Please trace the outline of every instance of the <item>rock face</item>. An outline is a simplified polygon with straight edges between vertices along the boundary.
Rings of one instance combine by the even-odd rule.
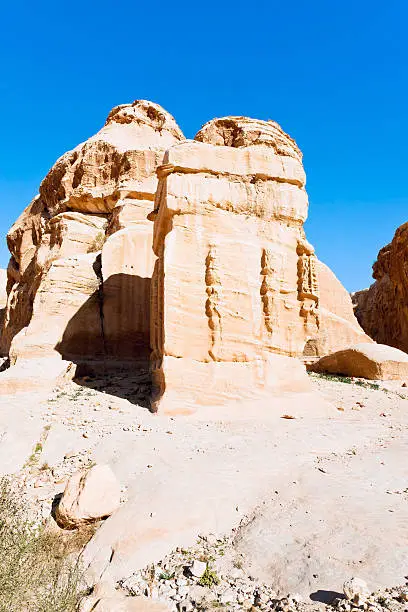
[[[152,208],[157,182],[155,171],[168,147],[184,138],[173,118],[158,105],[140,100],[113,109],[100,132],[59,159],[42,182],[39,194],[12,227],[7,237],[11,258],[8,270],[8,300],[0,347],[3,354],[10,354],[11,362],[59,354],[64,358],[92,359],[104,356],[125,359],[149,355],[149,340],[150,280],[153,268],[153,255],[151,248],[153,225],[147,218]]]
[[[364,332],[360,326],[354,314],[351,297],[332,271],[322,262],[318,260],[317,265],[320,293],[319,303],[320,313],[320,325],[318,335],[307,342],[304,351],[304,357],[310,357],[321,356],[357,343],[373,342]]]
[[[97,465],[87,470],[82,470],[72,475],[67,484],[61,499],[56,509],[56,520],[61,527],[68,529],[73,529],[85,524],[94,522],[110,516],[120,506],[120,486],[114,474],[108,465]]]
[[[219,403],[221,396],[233,399],[258,398],[264,391],[294,389],[304,384],[298,362],[292,359],[303,354],[306,345],[314,342],[317,352],[336,343],[335,338],[322,340],[319,277],[319,265],[312,246],[306,241],[303,229],[308,207],[301,153],[293,140],[275,123],[239,117],[212,120],[197,133],[196,142],[185,142],[170,148],[157,172],[160,179],[155,204],[154,250],[158,258],[152,282],[152,354],[158,406],[164,400],[170,406],[182,398],[184,407],[201,396],[197,387],[206,389],[205,402]],[[323,333],[339,335],[344,324],[350,329],[350,334],[365,338],[355,321],[353,325],[344,318],[336,317],[327,310],[324,314]],[[353,317],[350,298],[346,315],[349,319]],[[333,283],[327,294],[339,290]],[[187,334],[186,329],[194,330],[194,334]]]
[[[4,317],[4,312],[7,300],[7,287],[6,289],[7,281],[7,273],[5,269],[0,269],[0,331],[2,326]]]
[[[6,270],[2,269],[0,269],[0,308],[4,308],[6,304],[7,298],[7,291],[6,287],[7,281],[7,274]]]
[[[0,351],[25,373],[34,359],[46,365],[48,359],[62,359],[59,376],[66,376],[68,362],[127,363],[151,370],[154,381],[153,408],[168,402],[169,409],[190,410],[199,403],[216,404],[231,400],[257,400],[274,390],[295,390],[307,387],[304,368],[297,357],[315,357],[358,341],[370,341],[356,323],[348,295],[329,269],[319,262],[302,229],[309,208],[301,153],[296,144],[275,122],[236,117],[211,120],[198,133],[194,141],[186,141],[172,116],[155,104],[141,100],[114,108],[100,132],[59,159],[42,182],[39,194],[10,229],[7,242],[12,256],[8,269],[8,297],[0,343]],[[12,370],[7,375],[7,389],[14,386]]]
[[[313,365],[312,369],[316,372],[325,372],[355,377],[360,377],[375,380],[406,380],[408,377],[408,355],[400,350],[385,345],[364,343],[356,345],[344,350],[333,353],[322,358]]]
[[[355,314],[361,326],[369,336],[378,342],[392,346],[408,352],[408,270],[407,266],[408,254],[408,222],[397,229],[391,243],[380,250],[373,266],[373,277],[375,281],[368,289],[354,293],[352,297],[355,308]]]

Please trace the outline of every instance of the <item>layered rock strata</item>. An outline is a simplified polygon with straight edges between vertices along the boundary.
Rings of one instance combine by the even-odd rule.
[[[179,401],[186,407],[198,402],[219,403],[224,400],[255,399],[267,391],[303,388],[306,384],[300,362],[292,358],[302,354],[306,342],[319,334],[320,319],[317,262],[313,249],[304,237],[303,224],[307,215],[308,203],[300,151],[294,142],[274,123],[241,118],[210,121],[197,135],[196,140],[173,146],[166,154],[163,165],[158,169],[159,183],[155,206],[154,250],[158,258],[153,277],[152,308],[152,356],[157,405],[172,409]]]
[[[352,297],[355,308],[355,314],[361,326],[369,336],[379,343],[390,345],[408,353],[408,222],[397,229],[391,243],[381,249],[373,266],[373,277],[376,281],[367,289],[354,293]]]
[[[65,376],[69,362],[126,363],[152,371],[155,384],[153,408],[166,404],[173,411],[175,398],[186,412],[199,403],[223,403],[227,400],[260,399],[271,391],[303,389],[308,385],[304,369],[298,358],[304,355],[315,357],[353,342],[369,341],[355,321],[349,297],[334,275],[316,258],[313,247],[306,240],[303,228],[308,206],[301,152],[294,141],[274,122],[235,117],[212,120],[199,131],[194,141],[186,141],[172,116],[155,104],[141,100],[114,108],[100,132],[59,159],[42,182],[40,192],[12,227],[7,237],[11,258],[8,270],[7,297],[0,349],[23,372],[35,371],[33,383],[41,385],[42,371]],[[0,390],[13,388],[11,371],[2,375]],[[54,357],[62,360],[60,373]]]
[[[8,270],[8,299],[0,346],[3,354],[9,353],[12,363],[26,359],[42,358],[59,354],[66,359],[112,357],[122,359],[149,358],[149,343],[150,281],[153,269],[154,257],[151,249],[153,225],[147,218],[152,209],[157,182],[155,169],[162,162],[164,150],[184,137],[172,116],[156,104],[141,100],[130,104],[118,106],[111,111],[103,128],[94,136],[59,159],[42,182],[39,194],[12,227],[7,237],[11,258]]]

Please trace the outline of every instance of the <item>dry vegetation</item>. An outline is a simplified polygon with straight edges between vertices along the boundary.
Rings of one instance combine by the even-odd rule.
[[[51,530],[44,524],[33,521],[25,507],[20,490],[12,485],[10,480],[3,478],[0,482],[0,612],[74,612],[85,594],[85,586],[80,562],[77,557],[79,552],[92,535],[92,531],[75,532],[62,536],[57,532]]]

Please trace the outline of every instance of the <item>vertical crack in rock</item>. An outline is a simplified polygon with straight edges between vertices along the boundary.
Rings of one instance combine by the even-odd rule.
[[[215,361],[219,360],[219,356],[222,339],[222,327],[221,316],[219,307],[221,295],[221,280],[219,275],[219,271],[216,260],[217,253],[214,245],[210,245],[208,254],[206,258],[206,270],[205,274],[206,292],[208,297],[206,303],[206,315],[208,318],[208,324],[211,331],[211,347],[209,350],[210,357]]]
[[[262,249],[261,262],[261,273],[262,279],[260,291],[261,298],[263,307],[264,321],[267,331],[271,333],[273,331],[272,320],[273,309],[272,280],[273,269],[272,264],[272,254],[270,249]]]
[[[102,261],[102,257],[100,252],[96,258],[93,268],[98,279],[99,283],[98,288],[98,292],[97,296],[99,309],[100,323],[104,358],[106,358],[107,352],[104,324],[104,308],[103,310],[104,302],[103,280]]]

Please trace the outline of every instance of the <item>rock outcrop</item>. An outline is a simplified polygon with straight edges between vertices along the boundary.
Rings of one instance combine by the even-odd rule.
[[[120,506],[120,486],[110,467],[106,465],[96,465],[91,468],[82,470],[75,473],[69,479],[55,512],[56,521],[63,529],[74,529],[86,524],[96,522],[109,516]]]
[[[359,377],[374,380],[408,380],[408,355],[402,351],[386,345],[376,344],[362,343],[343,350],[332,353],[321,358],[314,364],[311,369],[316,372],[324,372],[354,377]]]
[[[408,269],[407,265],[408,257],[408,222],[397,228],[392,242],[381,249],[373,266],[373,277],[376,281],[367,289],[354,293],[352,297],[355,308],[355,314],[361,326],[367,334],[377,342],[392,346],[408,352]]]
[[[373,342],[360,326],[354,314],[353,305],[350,295],[329,267],[319,260],[316,267],[319,280],[320,295],[319,299],[320,317],[319,333],[308,341],[304,350],[305,358],[325,355],[357,343]]]
[[[7,237],[11,258],[8,270],[8,299],[0,347],[3,354],[10,354],[10,362],[60,354],[65,359],[94,359],[102,356],[123,359],[147,356],[149,352],[149,338],[150,280],[153,268],[152,238],[153,224],[146,218],[152,209],[157,182],[155,169],[162,161],[164,150],[184,138],[173,117],[156,104],[141,100],[113,108],[100,132],[59,159],[42,182],[39,194],[12,227]]]
[[[292,359],[302,355],[307,344],[314,343],[317,351],[336,343],[335,338],[322,340],[318,260],[304,234],[303,225],[307,216],[308,204],[301,153],[294,141],[275,123],[239,117],[212,120],[197,133],[196,142],[184,142],[169,149],[158,172],[160,180],[156,197],[154,239],[154,249],[158,259],[153,277],[152,304],[152,321],[153,375],[157,393],[157,405],[182,403],[184,407],[199,402],[201,395],[205,402],[219,403],[221,398],[254,400],[267,391],[301,388],[304,383],[298,362]],[[337,334],[338,342],[344,342],[340,328],[346,321],[337,316],[338,326],[332,324],[333,316],[325,310],[323,334]],[[346,322],[351,334],[365,338],[357,323]],[[350,298],[346,317],[353,318]],[[193,334],[186,333],[186,329],[194,330]]]
[[[5,269],[0,269],[0,330],[1,330],[3,323],[5,307],[7,302],[7,273]]]
[[[100,132],[59,159],[42,182],[40,192],[8,232],[8,245],[12,256],[8,269],[8,293],[0,349],[24,373],[32,361],[42,362],[36,372],[56,369],[47,367],[47,359],[62,359],[58,376],[67,377],[70,363],[129,363],[146,371],[150,368],[154,382],[154,408],[164,404],[164,394],[173,410],[175,397],[187,412],[199,403],[216,404],[229,400],[257,400],[270,391],[304,389],[308,382],[298,357],[316,357],[356,341],[370,341],[356,324],[348,294],[327,267],[319,262],[302,229],[309,208],[301,153],[295,142],[274,122],[238,117],[215,119],[204,126],[193,141],[186,141],[172,116],[155,104],[141,100],[114,108]],[[0,391],[13,388],[13,372],[6,373]]]

